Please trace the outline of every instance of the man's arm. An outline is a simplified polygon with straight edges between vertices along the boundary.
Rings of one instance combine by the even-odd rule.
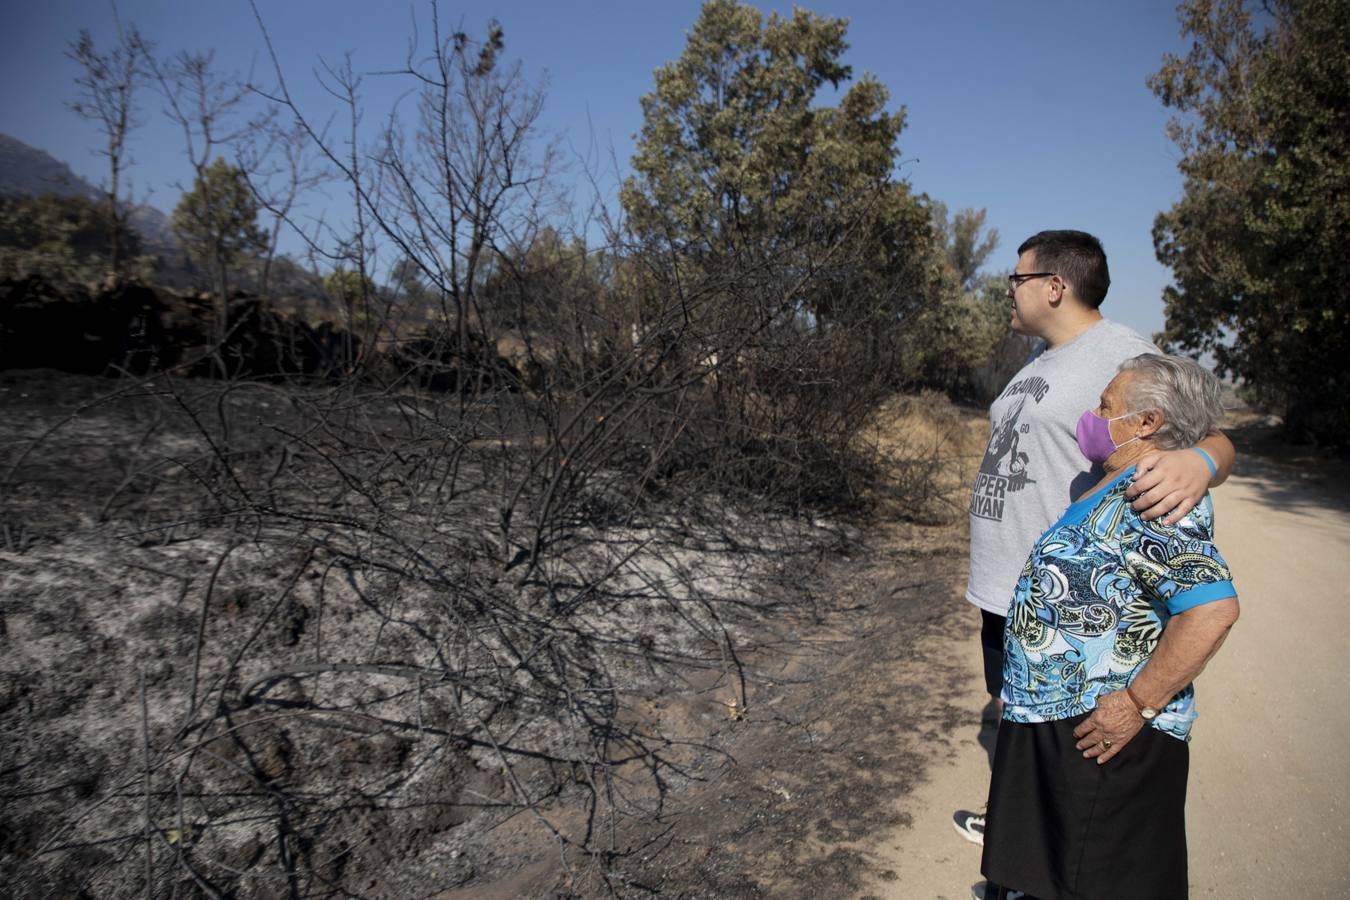
[[[1152,656],[1128,689],[1146,706],[1161,709],[1184,687],[1197,677],[1222,644],[1239,614],[1238,600],[1236,596],[1206,603],[1181,612],[1170,620]],[[1079,740],[1076,746],[1086,758],[1095,758],[1100,765],[1109,762],[1144,727],[1144,721],[1134,702],[1125,691],[1116,691],[1099,697],[1094,711],[1073,732]]]
[[[1162,517],[1165,525],[1173,525],[1193,509],[1207,490],[1224,482],[1232,472],[1236,454],[1232,443],[1222,432],[1216,431],[1202,440],[1196,448],[1204,451],[1214,463],[1215,471],[1211,474],[1209,463],[1194,449],[1150,452],[1142,457],[1137,465],[1133,482],[1125,494],[1143,520],[1148,521]]]

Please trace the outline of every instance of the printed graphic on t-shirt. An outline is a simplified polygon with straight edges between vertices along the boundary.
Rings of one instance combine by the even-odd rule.
[[[1005,502],[1009,493],[1017,492],[1036,481],[1030,477],[1033,462],[1020,447],[1022,437],[1030,431],[1030,424],[1020,421],[1027,402],[1040,403],[1049,392],[1049,384],[1040,376],[1032,376],[1010,384],[999,399],[1017,398],[993,426],[989,443],[978,473],[970,503],[970,514],[995,521],[1003,520]]]

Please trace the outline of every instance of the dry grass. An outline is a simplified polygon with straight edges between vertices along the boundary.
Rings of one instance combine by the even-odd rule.
[[[943,394],[930,391],[915,394],[896,395],[881,405],[859,437],[880,460],[881,477],[861,489],[860,494],[873,506],[880,521],[906,521],[924,525],[957,525],[964,522],[967,492],[988,436],[988,420],[977,411],[954,406]]]

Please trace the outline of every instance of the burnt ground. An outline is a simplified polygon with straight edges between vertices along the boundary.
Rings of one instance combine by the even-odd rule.
[[[149,497],[172,510],[176,489],[141,477],[190,456],[171,421],[129,446],[144,411],[115,405],[65,418],[107,384],[45,371],[0,375],[0,445],[9,485],[0,532],[0,799],[6,824],[0,877],[15,896],[704,897],[823,897],[855,895],[888,873],[873,840],[907,822],[898,811],[961,716],[944,701],[966,669],[934,654],[932,637],[971,628],[958,588],[966,551],[958,514],[930,515],[928,524],[835,520],[785,521],[741,506],[661,533],[667,555],[649,560],[643,575],[677,569],[700,591],[701,609],[724,629],[726,644],[709,645],[707,621],[675,602],[635,609],[622,591],[586,622],[586,645],[614,638],[614,649],[594,652],[623,692],[610,730],[641,751],[614,757],[601,779],[567,770],[556,720],[497,704],[479,716],[516,744],[494,750],[449,726],[469,703],[405,681],[410,660],[424,660],[438,613],[434,602],[410,589],[391,607],[374,579],[353,570],[340,578],[300,540],[260,532],[244,543],[209,516],[184,516],[169,529],[147,532]],[[54,429],[73,436],[30,453],[35,438]],[[298,671],[296,661],[323,660],[325,675]],[[215,720],[197,714],[218,695]]]
[[[970,675],[964,663],[934,656],[932,639],[972,627],[956,588],[964,573],[964,544],[953,528],[898,528],[850,546],[828,563],[819,622],[787,645],[752,661],[759,674],[746,688],[751,702],[742,710],[728,711],[724,700],[735,692],[723,681],[692,692],[681,689],[646,700],[653,716],[670,715],[711,748],[696,763],[698,778],[668,798],[662,816],[624,829],[618,846],[624,852],[606,881],[590,873],[566,885],[558,852],[535,838],[521,837],[520,870],[437,896],[449,900],[476,898],[595,896],[703,898],[812,898],[860,896],[866,884],[895,878],[875,841],[910,822],[902,812],[904,798],[923,780],[927,762],[949,745],[954,729],[969,726],[968,715],[946,699],[962,691]]]
[[[804,642],[817,641],[814,658],[800,666],[796,683],[764,685],[744,721],[722,727],[734,762],[714,772],[709,783],[683,796],[670,820],[673,831],[661,853],[646,853],[620,866],[633,887],[679,897],[852,897],[868,880],[893,878],[872,843],[879,831],[909,825],[902,801],[922,779],[928,759],[968,717],[947,703],[969,677],[964,665],[932,655],[933,637],[970,627],[955,590],[965,551],[956,539],[878,534],[872,546],[860,545],[834,569],[832,587],[839,601],[835,621]]]

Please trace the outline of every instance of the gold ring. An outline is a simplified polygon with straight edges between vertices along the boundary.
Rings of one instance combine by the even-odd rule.
[[[1102,745],[1103,749],[1108,750],[1113,746],[1113,742],[1109,740],[1103,740]]]

